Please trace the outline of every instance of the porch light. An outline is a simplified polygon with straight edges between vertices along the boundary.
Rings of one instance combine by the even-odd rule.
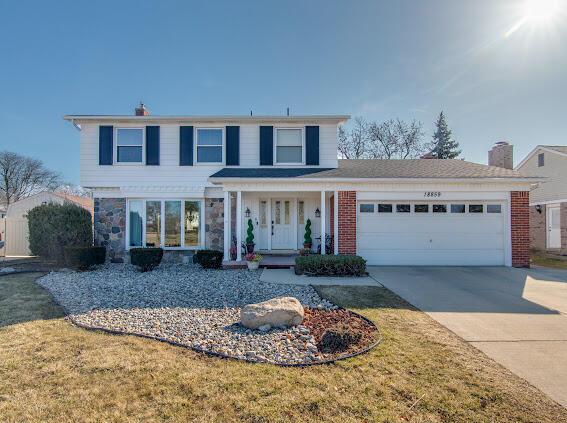
[[[320,219],[321,213],[318,207],[317,207],[315,211],[315,215],[318,219],[319,217]]]
[[[249,218],[251,214],[251,212],[249,208],[247,206],[245,213],[245,217]]]

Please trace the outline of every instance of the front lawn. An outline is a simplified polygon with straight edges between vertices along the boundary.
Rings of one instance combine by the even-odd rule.
[[[538,252],[536,253],[532,253],[531,258],[531,263],[534,265],[562,269],[567,269],[567,256],[560,256],[548,254],[544,252]]]
[[[567,420],[567,411],[521,380],[385,289],[352,287],[320,287],[319,293],[334,302],[356,310],[377,323],[382,332],[383,343],[369,354],[335,364],[302,368],[283,368],[265,364],[253,364],[204,356],[186,349],[132,336],[119,336],[79,329],[61,318],[61,310],[51,303],[49,294],[35,285],[36,274],[0,276],[0,415],[3,421],[93,421],[234,421],[257,422],[280,421],[327,421],[358,422],[362,421],[419,422],[554,422]]]

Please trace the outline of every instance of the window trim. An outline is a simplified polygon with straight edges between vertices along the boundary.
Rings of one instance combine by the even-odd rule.
[[[114,146],[113,147],[114,152],[113,159],[113,165],[128,166],[137,166],[146,164],[146,155],[144,154],[146,150],[146,130],[145,126],[141,127],[132,127],[123,126],[119,127],[115,127],[114,130],[114,134],[113,134],[115,142],[113,142]],[[122,129],[133,129],[142,130],[142,146],[141,144],[142,152],[142,160],[139,162],[122,162],[118,161],[118,131]]]
[[[273,158],[274,156],[273,165],[276,166],[298,166],[305,165],[306,160],[305,133],[305,127],[274,126],[274,135]],[[301,130],[301,136],[302,146],[301,144],[302,152],[302,158],[301,162],[278,162],[277,159],[278,135],[279,130]]]
[[[194,140],[195,140],[193,148],[194,160],[194,165],[203,166],[224,166],[226,162],[226,140],[225,127],[196,126],[194,126]],[[199,136],[198,137],[199,130],[221,130],[222,136],[221,146],[222,154],[222,162],[199,162],[198,158]],[[219,147],[217,146],[200,146],[203,147]]]
[[[161,213],[161,228],[160,239],[161,243],[159,247],[167,251],[186,251],[197,250],[205,248],[205,226],[204,222],[205,210],[205,198],[172,198],[168,197],[164,198],[156,198],[152,197],[144,198],[132,197],[126,199],[126,252],[133,248],[145,248],[146,238],[146,203],[149,201],[159,201]],[[183,246],[177,247],[165,247],[165,201],[179,201],[182,203],[181,212],[181,241]],[[200,222],[199,233],[199,244],[195,246],[185,246],[185,224],[184,219],[185,205],[185,201],[193,201],[199,203]],[[142,240],[142,247],[136,246],[130,246],[130,201],[142,201],[142,217],[143,221]]]

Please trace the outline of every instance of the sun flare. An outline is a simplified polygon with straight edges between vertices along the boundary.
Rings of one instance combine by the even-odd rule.
[[[562,2],[564,5],[565,0],[525,0],[523,4],[523,13],[522,18],[511,27],[505,34],[507,38],[524,26],[530,24],[536,26],[542,26],[544,27],[552,25],[554,20],[561,14]]]

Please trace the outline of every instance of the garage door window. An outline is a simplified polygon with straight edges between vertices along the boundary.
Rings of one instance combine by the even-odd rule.
[[[433,213],[446,213],[447,211],[447,205],[443,204],[434,204],[433,207]]]
[[[469,213],[483,213],[484,205],[472,204],[470,205],[469,206]]]
[[[463,204],[451,204],[451,213],[465,213],[465,205]]]
[[[363,213],[373,213],[374,211],[374,204],[360,204],[360,212]]]
[[[491,204],[487,205],[487,213],[501,213],[501,205],[497,204]]]
[[[392,204],[378,204],[378,213],[392,213],[393,209],[393,208]]]
[[[410,204],[397,204],[396,207],[396,212],[399,213],[410,213],[411,209],[411,208]]]
[[[427,204],[418,204],[414,205],[414,212],[417,213],[428,213],[429,211],[429,205]]]

